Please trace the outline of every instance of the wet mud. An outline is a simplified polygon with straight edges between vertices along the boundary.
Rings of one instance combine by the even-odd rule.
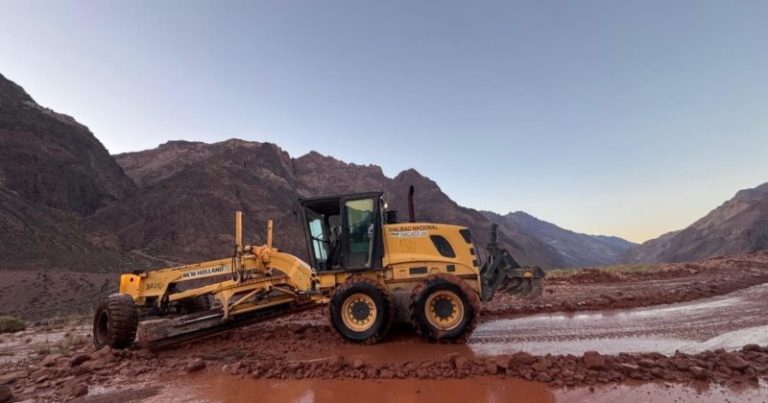
[[[89,342],[86,328],[29,331],[0,337],[0,353],[6,354],[0,370],[0,387],[18,400],[49,401],[129,401],[131,396],[147,401],[210,401],[239,401],[246,396],[260,396],[259,402],[276,395],[280,401],[343,401],[347,397],[375,396],[384,401],[435,401],[433,393],[472,401],[514,401],[523,390],[529,401],[644,401],[651,395],[663,400],[721,401],[723,396],[759,401],[766,391],[762,381],[768,376],[768,254],[758,254],[749,265],[745,257],[713,259],[698,263],[665,266],[657,273],[618,274],[587,271],[573,276],[551,279],[544,297],[533,301],[498,299],[486,305],[480,324],[466,344],[434,344],[421,341],[408,326],[397,328],[380,345],[364,346],[344,342],[327,324],[327,311],[319,309],[251,326],[165,350],[153,351],[136,348],[116,352],[107,348],[96,351]]]
[[[522,350],[534,354],[579,354],[591,350],[598,350],[602,353],[616,354],[623,352],[655,352],[671,354],[678,350],[688,353],[693,353],[721,348],[733,350],[748,344],[768,345],[768,284],[762,284],[722,296],[696,301],[627,310],[592,311],[575,313],[545,314],[508,319],[493,319],[481,324],[474,332],[468,343],[473,352],[483,355],[507,354]]]
[[[349,380],[301,380],[285,381],[240,379],[221,375],[209,378],[195,375],[173,380],[156,395],[144,401],[148,403],[159,403],[171,400],[179,402],[232,402],[255,401],[270,403],[298,402],[305,403],[337,403],[366,401],[429,403],[437,401],[446,403],[485,402],[509,402],[520,401],[535,403],[565,402],[626,403],[655,401],[670,402],[693,402],[710,403],[727,401],[740,402],[759,402],[768,400],[768,386],[763,383],[757,387],[727,388],[703,384],[689,385],[656,383],[642,384],[625,384],[594,387],[561,388],[555,389],[541,383],[511,379],[500,379],[496,377],[478,377],[467,379],[438,381],[432,380],[387,380],[371,381]]]
[[[714,297],[768,282],[768,252],[757,252],[752,254],[705,259],[699,262],[666,264],[635,272],[614,272],[597,269],[584,269],[565,275],[545,279],[544,295],[540,298],[528,301],[505,295],[498,295],[493,300],[483,305],[484,318],[559,312],[580,312],[592,310],[623,309],[676,303]]]

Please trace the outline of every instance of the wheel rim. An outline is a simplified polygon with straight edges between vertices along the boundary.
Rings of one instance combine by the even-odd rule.
[[[342,320],[345,326],[350,329],[357,332],[363,332],[370,329],[373,325],[377,316],[377,311],[375,303],[371,297],[362,293],[355,293],[348,297],[344,302],[342,306]]]
[[[96,323],[95,335],[99,343],[105,343],[107,340],[107,336],[109,332],[109,318],[107,312],[101,312],[98,317]]]
[[[429,324],[440,330],[448,331],[458,327],[464,318],[464,305],[456,293],[448,290],[439,290],[429,295],[425,303],[425,315]]]

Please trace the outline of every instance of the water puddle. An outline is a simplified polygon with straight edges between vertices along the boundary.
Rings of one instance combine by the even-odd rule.
[[[60,329],[45,331],[30,329],[10,334],[4,334],[0,340],[0,365],[8,364],[17,362],[35,354],[46,354],[50,352],[59,352],[72,346],[76,338],[85,339],[88,329],[82,325],[68,330]]]
[[[447,380],[295,380],[288,381],[241,378],[223,375],[216,376],[200,375],[171,381],[161,393],[143,400],[150,403],[171,401],[180,402],[235,402],[256,401],[266,403],[318,403],[329,402],[336,403],[370,401],[382,402],[429,403],[438,401],[447,403],[524,401],[533,403],[544,402],[645,402],[649,401],[680,402],[764,401],[768,398],[768,387],[762,382],[759,387],[748,387],[738,390],[717,386],[694,386],[671,384],[612,385],[592,388],[551,389],[545,384],[514,379],[487,377]]]
[[[671,354],[678,350],[690,353],[719,348],[736,349],[751,343],[768,345],[768,287],[767,283],[723,296],[691,302],[625,310],[588,312],[569,314],[545,314],[509,319],[492,320],[484,323],[476,329],[468,343],[474,354],[487,355],[508,354],[523,350],[533,354],[581,354],[585,351],[594,350],[608,354],[623,352],[656,352]]]

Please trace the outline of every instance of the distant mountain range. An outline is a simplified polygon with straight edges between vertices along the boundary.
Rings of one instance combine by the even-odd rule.
[[[753,213],[751,209],[765,209],[764,190],[741,194],[738,204],[719,218],[701,219],[700,230],[688,230],[638,246],[617,237],[585,235],[566,230],[521,212],[502,215],[465,208],[452,201],[434,182],[411,168],[389,179],[378,166],[350,164],[313,152],[294,159],[275,144],[233,139],[212,144],[173,140],[150,150],[112,156],[86,127],[67,116],[38,105],[22,88],[0,75],[0,257],[0,269],[23,268],[75,269],[85,271],[114,271],[161,266],[227,256],[233,244],[233,211],[244,210],[247,240],[263,243],[267,219],[275,220],[275,245],[303,257],[307,252],[295,213],[299,197],[377,190],[383,191],[391,208],[405,212],[408,186],[416,187],[415,201],[418,219],[469,226],[481,246],[487,242],[492,222],[500,226],[499,240],[520,263],[552,267],[566,267],[606,265],[623,261],[648,261],[765,248],[765,213]],[[728,248],[701,239],[710,236],[729,242]],[[739,225],[750,226],[746,235],[732,235]],[[674,240],[674,246],[667,245],[667,240]],[[685,246],[695,242],[702,246]],[[672,250],[686,253],[669,254]]]
[[[545,243],[558,252],[562,260],[558,266],[562,267],[597,266],[618,263],[625,252],[636,245],[619,237],[587,235],[564,229],[545,221],[540,220],[524,212],[518,211],[502,216],[492,212],[482,212],[486,217],[499,225],[504,232],[515,232],[522,231]]]

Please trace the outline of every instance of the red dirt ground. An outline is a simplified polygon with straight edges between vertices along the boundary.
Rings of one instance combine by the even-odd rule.
[[[731,387],[756,384],[768,375],[768,346],[750,345],[732,351],[720,350],[665,355],[656,352],[605,354],[595,351],[578,354],[554,354],[534,355],[521,351],[512,354],[480,355],[467,345],[424,343],[406,327],[397,328],[383,343],[373,346],[362,346],[344,342],[327,326],[325,309],[319,309],[251,326],[158,352],[139,349],[113,351],[107,348],[95,352],[87,338],[74,337],[88,330],[79,327],[70,335],[46,333],[39,329],[0,338],[0,353],[7,354],[0,371],[0,385],[19,399],[34,398],[46,401],[56,401],[87,395],[89,391],[140,382],[153,383],[161,376],[185,376],[189,373],[222,374],[247,379],[454,379],[489,376],[510,380],[530,380],[558,387],[624,383],[628,381],[688,383],[696,382],[721,384]],[[484,306],[483,321],[544,312],[620,309],[708,298],[768,282],[768,253],[710,259],[698,263],[661,266],[652,272],[617,274],[587,271],[575,275],[548,279],[543,298],[530,301],[501,297]],[[47,337],[72,340],[65,350],[57,340],[48,350],[33,347],[39,340],[25,341],[44,333]],[[3,352],[3,346],[14,346]]]

